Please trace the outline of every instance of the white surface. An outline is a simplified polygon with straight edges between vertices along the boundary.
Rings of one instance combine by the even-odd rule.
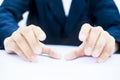
[[[61,60],[57,60],[50,58],[49,58],[45,56],[39,56],[39,62],[37,63],[33,63],[27,62],[23,60],[19,57],[15,55],[10,55],[6,53],[7,52],[1,50],[0,53],[0,80],[120,80],[120,55],[116,54],[115,54],[109,59],[104,63],[96,63],[96,59],[89,57],[85,57],[79,58],[75,60],[71,61],[67,61],[62,58]],[[63,56],[67,53],[76,48],[77,47],[59,46],[50,46],[53,48],[63,55]]]

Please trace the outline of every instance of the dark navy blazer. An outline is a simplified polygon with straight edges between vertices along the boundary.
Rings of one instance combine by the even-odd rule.
[[[94,26],[102,26],[104,30],[108,31],[116,40],[116,42],[120,43],[120,16],[117,8],[113,0],[73,0],[71,6],[69,15],[67,18],[65,15],[62,3],[62,0],[4,0],[4,1],[0,8],[0,48],[4,48],[3,43],[4,39],[12,34],[18,27],[17,23],[22,19],[22,15],[25,11],[29,11],[28,19],[27,21],[27,25],[33,24],[41,27],[45,32],[47,36],[47,39],[42,43],[51,44],[55,44],[74,45],[80,45],[81,43],[78,38],[78,34],[82,25],[85,23],[88,23]]]

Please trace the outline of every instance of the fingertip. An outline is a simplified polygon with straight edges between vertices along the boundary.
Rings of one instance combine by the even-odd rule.
[[[56,59],[61,59],[61,55],[55,50],[45,45],[44,44],[44,49],[43,53],[48,54],[48,56],[49,56]]]
[[[92,56],[97,58],[98,56],[99,58],[100,54],[98,50],[94,50],[92,53]]]
[[[97,60],[98,63],[104,63],[106,60],[107,59],[99,58]]]
[[[80,42],[81,41],[85,41],[86,40],[86,36],[84,34],[80,34],[79,37]]]
[[[66,56],[65,54],[65,58],[64,56],[65,60],[72,60],[76,58],[75,54],[71,52],[72,53],[68,53]]]
[[[90,30],[92,27],[90,24],[86,23],[82,25],[79,35],[79,40],[81,41],[85,41],[88,35]]]
[[[39,39],[40,41],[44,41],[46,38],[46,34],[45,33],[41,33],[40,35],[39,33]]]
[[[99,63],[103,63],[104,62],[103,59],[99,59],[101,58],[97,59],[98,64]]]
[[[100,58],[99,56],[97,60],[98,63],[102,63],[106,61],[107,61],[107,60],[109,57],[110,56],[106,53],[102,54],[101,54]]]
[[[51,57],[57,59],[61,59],[61,57],[62,57],[59,53],[55,52],[51,55],[50,54]]]
[[[61,59],[61,55],[59,54],[58,54],[54,57],[57,59]]]
[[[39,39],[40,41],[44,41],[46,39],[46,35],[44,31],[38,26],[34,26],[34,25],[31,27],[35,34],[38,40]]]
[[[37,63],[38,61],[38,57],[36,56],[34,56],[30,58],[30,61],[34,63]]]

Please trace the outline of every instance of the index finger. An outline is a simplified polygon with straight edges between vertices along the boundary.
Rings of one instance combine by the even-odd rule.
[[[46,54],[50,57],[57,59],[60,59],[61,57],[59,53],[53,49],[42,43],[40,43],[42,50],[42,54]]]
[[[77,58],[80,57],[84,56],[84,50],[83,52],[84,44],[83,42],[79,47],[71,52],[65,56],[65,59],[68,60],[72,60]]]
[[[89,34],[92,27],[90,24],[86,23],[84,25],[83,23],[83,27],[82,25],[79,35],[79,39],[82,41],[85,41]]]

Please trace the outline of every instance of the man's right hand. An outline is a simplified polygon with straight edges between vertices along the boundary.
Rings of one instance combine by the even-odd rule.
[[[37,54],[41,54],[43,53],[48,54],[48,56],[55,58],[60,58],[60,55],[55,51],[39,41],[44,41],[46,37],[45,33],[44,32],[41,28],[34,25],[31,25],[27,27],[19,27],[17,31],[16,31],[9,37],[4,40],[4,44],[5,50],[7,53],[15,53],[21,57],[25,60],[32,62],[35,62],[37,59]]]

